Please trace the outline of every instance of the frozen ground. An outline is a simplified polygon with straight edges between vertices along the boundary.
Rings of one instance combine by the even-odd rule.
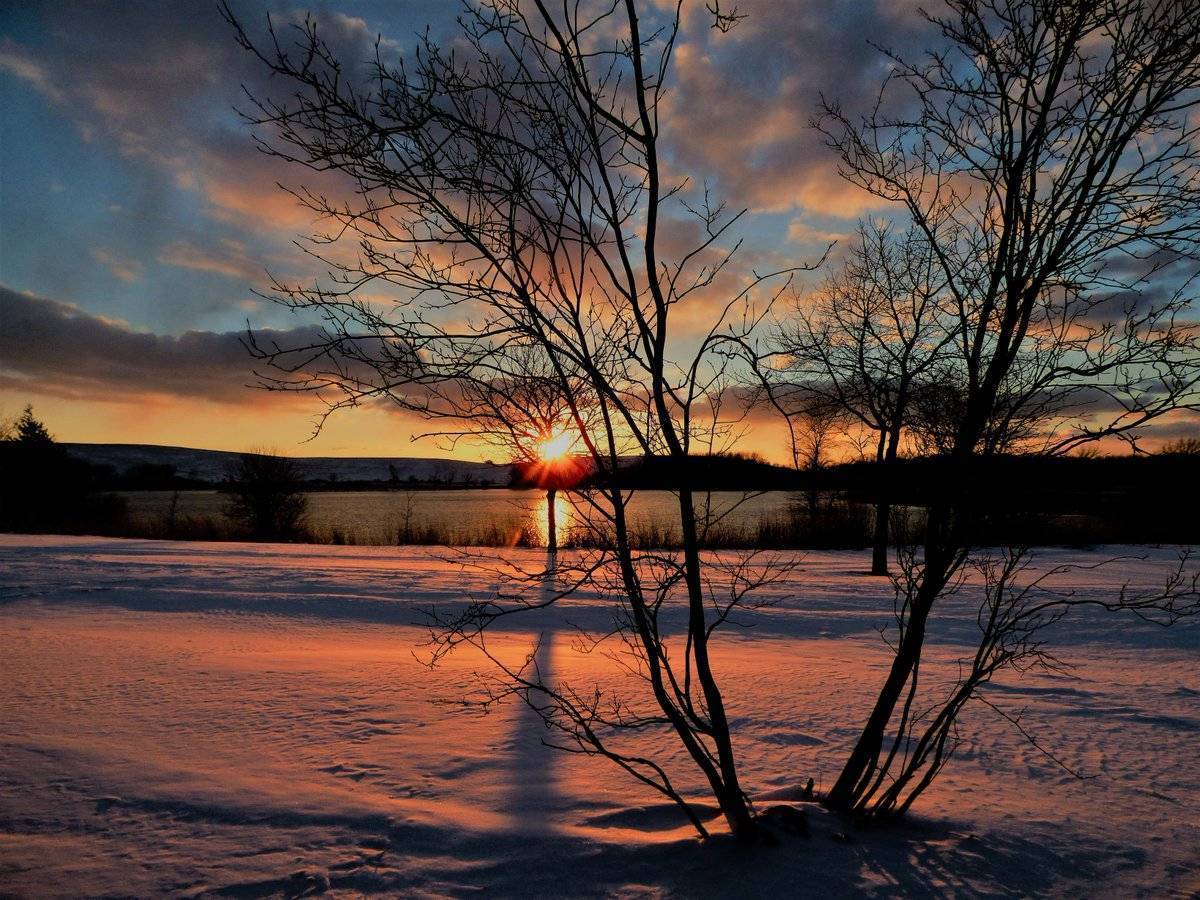
[[[821,896],[1196,896],[1200,887],[1200,630],[1194,622],[1166,632],[1130,619],[1081,618],[1060,633],[1073,676],[1008,678],[992,692],[1068,764],[1094,777],[1076,782],[985,708],[967,713],[964,748],[903,826],[859,830],[810,806],[814,835],[748,851],[720,838],[701,845],[655,797],[603,764],[546,751],[530,715],[514,704],[485,717],[429,701],[460,697],[482,662],[463,655],[432,672],[422,664],[416,605],[487,593],[488,581],[419,549],[167,543],[85,538],[0,536],[0,895],[298,895],[328,887],[343,895],[378,892],[414,895]],[[720,645],[717,662],[732,708],[746,784],[760,801],[789,798],[809,776],[828,784],[887,661],[875,628],[887,624],[891,603],[884,583],[863,577],[861,554],[813,553],[777,605]],[[1114,579],[1154,583],[1175,557],[1164,549],[1148,559],[1075,576],[1078,590],[1110,590]],[[545,634],[555,677],[582,681],[599,662],[572,654],[559,616]],[[959,654],[974,622],[964,603],[942,609],[934,656],[944,662]],[[1138,549],[1102,548],[1092,553],[1044,551],[1045,560],[1089,562]],[[500,652],[522,657],[536,636],[511,630],[497,638]],[[597,598],[580,597],[561,616],[586,618],[604,614]]]

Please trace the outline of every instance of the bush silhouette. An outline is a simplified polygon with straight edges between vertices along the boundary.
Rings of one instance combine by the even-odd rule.
[[[227,470],[224,488],[228,493],[225,514],[252,538],[262,540],[296,540],[306,536],[307,497],[303,492],[299,469],[293,460],[271,453],[243,453]]]

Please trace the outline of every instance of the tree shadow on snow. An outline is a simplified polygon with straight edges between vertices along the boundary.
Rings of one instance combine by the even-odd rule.
[[[810,839],[781,834],[778,845],[745,847],[722,835],[703,843],[694,839],[655,841],[670,816],[665,805],[594,816],[586,824],[620,828],[617,840],[526,829],[495,833],[467,832],[409,823],[390,826],[386,835],[358,842],[371,848],[358,865],[341,853],[341,861],[325,871],[303,870],[274,880],[226,886],[215,893],[244,897],[312,895],[326,890],[447,895],[528,896],[841,897],[849,894],[880,897],[977,896],[1018,897],[1101,885],[1115,871],[1142,865],[1140,852],[1067,834],[1059,847],[1031,839],[993,834],[973,836],[952,823],[916,819],[897,825],[855,828],[840,817],[812,805],[806,806],[812,832]]]

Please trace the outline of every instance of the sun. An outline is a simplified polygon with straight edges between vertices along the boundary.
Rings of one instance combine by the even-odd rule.
[[[558,429],[551,432],[536,445],[538,456],[546,462],[563,458],[570,452],[575,442],[574,436],[569,432],[563,429]]]

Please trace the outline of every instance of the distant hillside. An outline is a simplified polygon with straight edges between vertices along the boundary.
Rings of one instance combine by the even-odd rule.
[[[305,480],[317,482],[387,482],[391,481],[446,484],[507,485],[510,478],[511,466],[431,458],[383,457],[346,458],[332,457],[295,457],[295,461]],[[140,469],[168,467],[180,478],[216,484],[223,479],[227,467],[239,454],[233,452],[141,444],[111,444],[63,443],[71,456],[92,464],[109,467],[120,477]]]

